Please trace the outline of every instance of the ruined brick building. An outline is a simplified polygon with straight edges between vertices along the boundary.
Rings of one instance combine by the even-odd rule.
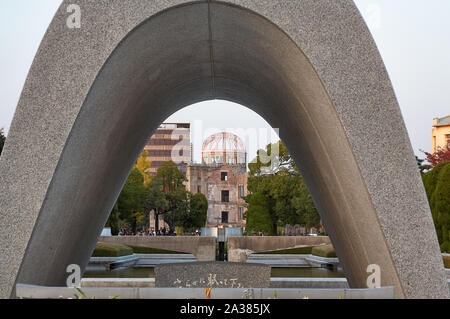
[[[233,134],[225,132],[221,132],[210,136],[204,141],[202,149],[202,164],[191,164],[187,166],[186,174],[188,190],[194,193],[202,192],[208,200],[207,227],[219,225],[237,227],[245,227],[244,213],[246,210],[245,200],[241,198],[247,195],[247,181],[248,175],[246,171],[247,159],[247,155],[245,146],[242,140],[237,136]]]

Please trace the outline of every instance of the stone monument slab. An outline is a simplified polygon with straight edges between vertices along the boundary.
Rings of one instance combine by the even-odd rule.
[[[263,264],[255,264],[220,262],[193,262],[189,263],[180,263],[160,264],[155,267],[155,287],[200,288],[269,288],[270,284],[271,267]]]

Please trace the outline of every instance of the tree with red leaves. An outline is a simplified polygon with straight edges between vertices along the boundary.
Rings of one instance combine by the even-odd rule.
[[[426,156],[426,160],[430,163],[432,167],[434,167],[440,163],[443,162],[450,162],[450,149],[446,148],[438,148],[436,152],[432,153],[429,153],[421,150]]]

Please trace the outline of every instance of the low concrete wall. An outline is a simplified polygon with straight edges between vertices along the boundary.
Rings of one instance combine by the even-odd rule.
[[[270,288],[298,288],[321,289],[349,288],[346,278],[283,278],[270,278]],[[82,287],[136,287],[155,287],[155,278],[84,278],[81,282]]]
[[[196,257],[192,254],[136,254],[137,260],[134,267],[153,267],[157,265],[166,263],[187,262],[195,262],[197,261]]]
[[[129,267],[133,267],[139,258],[134,254],[130,255],[115,257],[91,257],[88,265],[85,270],[87,271],[110,270],[118,268]]]
[[[307,288],[318,289],[349,288],[348,283],[346,278],[285,278],[279,277],[270,279],[270,288]],[[155,287],[155,278],[84,278],[81,282],[81,287]],[[450,291],[450,278],[447,282]]]
[[[228,261],[233,262],[245,262],[248,256],[253,253],[278,250],[292,248],[314,246],[324,244],[330,244],[331,242],[328,236],[319,236],[315,237],[311,236],[246,236],[242,237],[232,237],[228,238]]]
[[[191,236],[103,236],[98,240],[103,242],[118,243],[125,245],[133,246],[154,248],[170,250],[194,254],[198,261],[211,261],[215,260],[215,237]]]
[[[81,282],[81,286],[84,291],[84,287],[98,287],[96,288],[105,287],[155,287],[155,278],[83,278]]]
[[[249,263],[257,263],[264,264],[268,265],[272,267],[295,267],[293,268],[302,267],[310,267],[310,263],[305,259],[305,255],[287,255],[279,254],[275,255],[269,254],[266,255],[262,254],[253,254],[249,255],[246,262]]]
[[[110,270],[119,268],[134,267],[153,267],[157,265],[165,263],[184,262],[195,262],[197,261],[196,257],[192,254],[132,254],[132,255],[117,257],[91,257],[88,265],[87,266],[86,271],[99,271]]]
[[[394,287],[382,287],[374,289],[309,289],[281,288],[274,290],[273,288],[255,288],[251,289],[239,288],[212,288],[210,296],[211,299],[243,299],[244,295],[250,296],[256,299],[264,299],[273,298],[276,290],[277,299],[302,299],[306,298],[313,299],[393,299],[394,295]],[[206,299],[205,288],[151,288],[129,287],[107,287],[103,288],[85,287],[81,289],[88,298],[107,299],[116,296],[121,299]],[[34,285],[16,284],[16,296],[25,298],[42,299],[73,298],[75,294],[81,295],[75,288],[50,287],[38,286]]]
[[[269,265],[272,267],[309,267],[336,268],[339,266],[339,262],[338,258],[329,258],[317,256],[309,254],[252,254],[247,257],[247,263],[260,263]]]
[[[349,288],[348,283],[346,278],[286,278],[278,277],[276,278],[271,278],[270,285],[271,288],[297,288],[320,289],[326,289]]]
[[[299,288],[322,289],[349,288],[348,283],[346,278],[285,278],[279,277],[279,278],[270,278],[270,288]],[[84,278],[81,282],[81,287],[155,287],[155,278]]]

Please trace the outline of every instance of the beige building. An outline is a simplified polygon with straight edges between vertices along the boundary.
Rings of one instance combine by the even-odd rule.
[[[248,175],[246,171],[246,155],[245,146],[241,139],[235,135],[230,133],[221,132],[208,137],[203,144],[202,151],[202,164],[192,164],[187,167],[186,174],[187,181],[186,185],[188,190],[193,193],[203,193],[208,200],[207,227],[211,227],[219,225],[238,227],[245,227],[245,223],[244,214],[246,210],[246,201],[241,198],[247,195],[247,181]]]
[[[439,148],[444,149],[450,149],[450,115],[442,118],[433,118],[432,141],[432,153],[436,152]]]

